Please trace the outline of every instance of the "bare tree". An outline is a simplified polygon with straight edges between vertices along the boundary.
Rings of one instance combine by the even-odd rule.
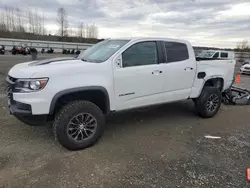
[[[15,28],[17,32],[24,32],[22,30],[23,26],[21,16],[21,12],[19,8],[16,8],[16,20],[17,24],[16,22],[16,28]]]
[[[244,52],[249,51],[250,49],[249,48],[248,41],[246,40],[244,40],[240,42],[237,44],[237,49],[236,50],[240,52],[239,57],[240,61],[244,62],[245,57],[244,56]]]
[[[239,51],[244,51],[248,49],[249,49],[248,41],[246,40],[244,40],[240,42],[237,44],[237,49],[241,50]]]
[[[92,28],[93,26],[93,38],[98,38],[98,32],[99,34],[98,27],[97,26],[93,24]]]
[[[36,10],[33,12],[33,16],[34,30],[34,34],[39,34],[39,20],[37,11]]]
[[[68,32],[68,36],[73,36],[74,34],[73,28],[71,27],[70,26],[67,30]]]
[[[46,35],[46,32],[44,22],[45,20],[44,13],[43,11],[42,24],[42,35]]]
[[[34,21],[33,16],[34,18],[33,13],[33,12],[29,10],[28,13],[28,19],[29,31],[30,33],[34,33],[35,31]]]
[[[65,9],[63,8],[59,8],[57,12],[57,22],[59,27],[59,31],[58,31],[60,36],[63,37],[67,36],[68,25],[67,14]]]
[[[0,31],[7,31],[6,25],[5,22],[5,16],[4,12],[1,12],[0,17]]]
[[[5,21],[6,29],[9,31],[15,31],[16,25],[16,19],[14,11],[14,8],[13,8],[6,6],[5,7]]]
[[[78,30],[78,36],[81,38],[85,38],[85,28],[83,23],[82,21],[79,25]]]
[[[86,37],[89,38],[97,38],[98,36],[98,29],[96,25],[94,24],[90,25],[87,25],[86,28]]]
[[[5,20],[6,26],[6,30],[9,31],[11,30],[10,25],[10,20],[9,9],[6,5],[5,7]]]
[[[11,7],[10,9],[11,21],[11,25],[12,31],[16,31],[16,21],[15,12],[14,8]]]
[[[34,30],[34,34],[41,35],[42,33],[42,19],[39,12],[38,11],[34,11],[36,12],[33,12],[33,16]]]
[[[85,31],[86,33],[86,38],[91,38],[91,32],[92,34],[91,29],[91,25],[87,24],[86,27]]]

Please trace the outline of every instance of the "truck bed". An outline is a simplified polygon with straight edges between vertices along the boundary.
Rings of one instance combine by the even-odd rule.
[[[226,89],[230,86],[232,82],[234,77],[235,67],[235,60],[220,60],[218,59],[214,60],[208,59],[210,60],[201,60],[197,61],[197,72],[205,72],[207,76],[213,75],[214,76],[223,78],[224,82],[224,89]]]

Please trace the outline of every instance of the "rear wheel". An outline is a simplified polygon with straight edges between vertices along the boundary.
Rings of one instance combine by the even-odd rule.
[[[56,116],[53,127],[54,133],[56,138],[62,146],[70,150],[78,150],[86,148],[91,146],[95,144],[103,134],[105,125],[105,118],[103,113],[99,107],[92,103],[88,101],[74,101],[64,106]]]
[[[221,93],[219,89],[214,87],[205,87],[202,92],[200,96],[197,99],[195,105],[196,103],[196,108],[198,112],[199,116],[203,117],[204,118],[210,118],[216,115],[219,110],[221,105],[222,97]]]

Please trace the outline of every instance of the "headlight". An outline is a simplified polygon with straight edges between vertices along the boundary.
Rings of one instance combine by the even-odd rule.
[[[15,86],[13,91],[16,92],[32,92],[42,90],[46,85],[48,81],[48,78],[43,78],[41,79],[19,79],[15,82]]]

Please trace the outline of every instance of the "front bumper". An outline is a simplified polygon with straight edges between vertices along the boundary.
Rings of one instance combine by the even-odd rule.
[[[13,93],[12,91],[13,87],[14,79],[7,79],[6,89],[7,95],[8,105],[10,113],[10,114],[15,115],[31,115],[32,113],[31,105],[15,101],[13,98]]]
[[[32,115],[32,113],[31,106],[26,104],[21,103],[17,103],[14,101],[10,102],[8,102],[9,110],[11,115],[15,115],[22,116]]]
[[[240,71],[240,73],[249,74],[250,74],[250,69],[245,69],[241,68]]]
[[[17,100],[14,99],[19,97],[19,93],[12,93],[11,85],[8,85],[7,83],[7,90],[8,104],[9,110],[11,115],[14,115],[17,119],[26,124],[32,126],[40,126],[45,124],[49,119],[47,114],[34,114],[34,112],[32,108],[32,104],[29,104],[21,102]],[[25,98],[28,100],[30,99],[26,96]],[[23,94],[22,96],[24,96]]]
[[[6,79],[7,83],[6,87],[8,99],[8,104],[10,113],[14,115],[16,114],[25,115],[44,115],[49,114],[50,105],[50,101],[46,99],[44,99],[44,97],[48,96],[41,91],[39,92],[23,93],[19,93],[13,92],[13,89],[16,78],[9,77]]]

